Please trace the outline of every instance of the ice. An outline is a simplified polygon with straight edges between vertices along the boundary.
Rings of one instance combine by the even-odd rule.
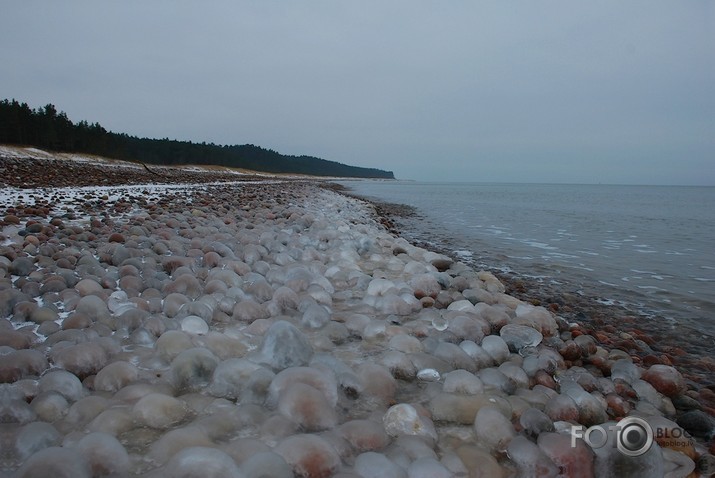
[[[374,296],[382,296],[387,294],[391,289],[395,288],[395,284],[389,280],[380,278],[376,278],[371,281],[368,286],[366,291],[367,295]]]
[[[132,415],[136,422],[144,426],[160,429],[166,429],[182,421],[188,415],[188,410],[185,404],[181,401],[171,396],[159,393],[150,393],[137,401],[132,410]]]
[[[183,351],[193,347],[190,337],[184,332],[177,330],[169,330],[161,334],[161,335],[156,341],[155,346],[157,353],[165,359],[171,361]]]
[[[397,351],[405,353],[423,352],[423,346],[418,338],[402,333],[392,336],[388,342],[388,347]]]
[[[398,388],[398,384],[386,368],[374,363],[367,362],[360,365],[356,371],[362,386],[363,395],[367,395],[370,400],[386,404],[392,401]]]
[[[344,422],[339,428],[339,435],[347,441],[357,453],[383,449],[389,442],[389,438],[382,424],[376,422],[371,420],[361,419]]]
[[[52,391],[43,392],[34,397],[30,405],[36,414],[38,419],[50,423],[57,421],[64,416],[69,408],[69,404],[66,398],[58,392]]]
[[[483,393],[484,390],[484,386],[481,380],[469,371],[460,369],[448,373],[444,377],[443,391],[449,393],[454,393],[468,395],[475,395]]]
[[[488,335],[482,341],[481,346],[494,361],[496,364],[500,364],[508,359],[510,354],[509,349],[505,341],[501,337],[494,335]]]
[[[603,446],[592,448],[596,456],[595,463],[595,476],[623,476],[648,478],[659,476],[664,476],[664,462],[662,450],[658,444],[654,442],[650,448],[645,453],[638,456],[630,456],[623,453],[617,448],[617,438],[618,432],[615,422],[607,422],[602,425],[607,434],[607,441]]]
[[[333,446],[327,441],[319,436],[307,434],[297,434],[283,440],[274,448],[274,452],[281,456],[292,468],[296,477],[328,477],[335,473],[341,467],[341,459]]]
[[[214,371],[212,377],[208,390],[213,396],[226,398],[232,400],[238,399],[244,386],[253,372],[264,367],[242,358],[231,358],[220,362]]]
[[[441,377],[439,372],[432,368],[427,368],[418,371],[416,375],[417,379],[422,381],[429,382],[435,382],[439,381]]]
[[[450,478],[454,475],[445,466],[435,459],[430,457],[423,457],[425,458],[420,458],[411,463],[407,470],[408,478]]]
[[[508,457],[516,464],[520,476],[547,477],[555,477],[560,471],[553,462],[538,446],[523,436],[516,436],[509,444],[507,451]]]
[[[104,391],[115,392],[132,382],[138,379],[139,375],[139,369],[132,364],[125,361],[116,361],[102,368],[97,374],[94,381],[94,389]]]
[[[563,394],[559,394],[548,401],[545,406],[544,411],[553,421],[578,421],[580,412],[578,407],[573,399],[567,395]]]
[[[514,393],[516,387],[516,383],[497,368],[491,367],[480,370],[477,375],[484,385],[486,389],[490,389],[504,392],[510,394]]]
[[[243,476],[238,467],[230,456],[224,452],[215,448],[200,446],[184,448],[171,458],[164,468],[163,475],[179,478],[193,478],[197,477],[214,478],[239,478]]]
[[[520,414],[519,423],[526,435],[534,439],[540,435],[541,433],[554,431],[553,421],[543,412],[537,408],[529,407]]]
[[[433,275],[428,273],[423,273],[412,277],[409,281],[409,285],[413,289],[415,297],[419,299],[423,297],[429,297],[436,298],[441,289],[441,287],[439,283]]]
[[[236,304],[233,310],[233,317],[243,322],[251,323],[256,320],[270,318],[270,314],[266,306],[251,299],[245,299]]]
[[[611,380],[615,381],[617,379],[624,380],[626,383],[631,384],[640,379],[641,373],[640,369],[629,359],[619,359],[614,362],[611,367]]]
[[[87,459],[90,465],[93,476],[117,475],[121,475],[127,472],[130,465],[130,459],[128,454],[123,445],[113,436],[106,433],[95,432],[88,434],[78,441],[73,447],[81,452],[83,457]]]
[[[397,379],[408,381],[411,381],[415,379],[417,374],[417,369],[407,354],[393,350],[388,350],[382,354],[379,360],[379,363],[388,369],[393,376]]]
[[[575,441],[575,446],[572,446],[572,440],[570,434],[544,432],[539,435],[537,440],[538,446],[551,460],[561,471],[561,475],[569,477],[590,478],[594,478],[594,455],[590,447],[580,438]]]
[[[73,374],[65,370],[58,369],[50,371],[41,377],[39,381],[39,392],[50,391],[55,391],[61,394],[70,402],[75,402],[84,396],[86,391],[78,378]]]
[[[92,295],[88,295],[81,298],[77,304],[75,311],[76,313],[80,313],[85,315],[95,322],[105,323],[110,317],[110,312],[105,302],[100,297]]]
[[[472,372],[476,371],[476,367],[472,358],[463,350],[458,345],[447,342],[440,342],[432,352],[433,356],[442,360],[448,364],[453,369],[464,369]]]
[[[280,455],[270,452],[262,452],[254,454],[240,464],[239,469],[245,478],[294,478],[293,470]]]
[[[513,382],[517,388],[521,388],[528,389],[530,381],[528,376],[524,370],[519,366],[514,363],[510,362],[504,362],[497,368],[501,372]]]
[[[214,370],[218,366],[219,360],[212,352],[205,348],[201,347],[196,347],[184,351],[175,357],[171,364],[170,379],[173,384],[178,390],[189,391],[197,390],[206,385],[210,380]]]
[[[535,347],[541,342],[543,338],[542,334],[533,328],[528,326],[513,324],[507,324],[502,327],[499,332],[500,335],[511,351],[517,353],[526,347]]]
[[[578,383],[571,381],[564,381],[561,385],[561,391],[572,399],[576,405],[579,411],[579,422],[587,427],[600,424],[606,421],[608,418],[605,408],[605,404],[602,403],[590,393],[585,391]]]
[[[494,406],[483,406],[477,413],[474,423],[474,428],[478,442],[493,451],[504,452],[511,441],[516,435],[514,428],[510,420],[506,418],[498,408]]]
[[[459,345],[462,350],[464,350],[475,362],[475,366],[479,369],[487,367],[494,365],[494,361],[491,357],[482,347],[478,345],[474,342],[469,340],[461,341]]]
[[[91,478],[93,475],[88,461],[79,451],[72,448],[58,447],[52,447],[45,448],[29,457],[12,477],[19,478],[52,477],[61,478]]]
[[[190,315],[181,319],[181,330],[188,333],[193,334],[200,335],[204,335],[209,332],[209,327],[207,323],[201,318],[195,315]]]
[[[336,412],[331,406],[323,393],[315,388],[304,383],[297,382],[289,385],[288,387],[281,390],[278,401],[278,410],[287,418],[301,426],[303,430],[310,432],[330,429],[336,426],[338,419]]]
[[[331,319],[330,311],[326,307],[313,303],[304,310],[301,319],[301,324],[306,327],[314,329],[318,329],[324,327]]]
[[[334,374],[331,372],[326,373],[325,371],[310,367],[292,367],[279,372],[272,381],[268,390],[268,404],[271,405],[277,404],[280,398],[293,384],[300,383],[308,385],[322,393],[323,397],[330,408],[335,407],[338,399],[337,384]]]
[[[20,461],[24,461],[33,454],[42,449],[60,444],[62,437],[55,427],[48,423],[40,422],[33,422],[25,425],[20,429],[15,440],[15,450]]]
[[[308,364],[313,354],[313,349],[308,340],[302,332],[290,323],[285,321],[279,320],[272,325],[265,334],[256,358],[259,362],[268,364],[275,370],[281,370],[295,366],[300,366]]]
[[[405,403],[401,403],[393,406],[388,409],[383,418],[383,425],[386,433],[393,437],[398,437],[402,435],[413,435],[430,438],[436,440],[437,436],[433,423],[427,417],[421,416],[413,406]]]
[[[376,452],[367,452],[359,455],[355,460],[354,470],[363,478],[409,478],[405,470],[394,463],[384,455]]]

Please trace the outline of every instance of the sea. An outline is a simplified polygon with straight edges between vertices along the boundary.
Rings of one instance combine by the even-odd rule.
[[[537,284],[578,294],[606,306],[617,306],[642,317],[644,321],[658,321],[660,326],[686,327],[715,343],[715,187],[536,184],[438,183],[406,181],[356,180],[340,182],[353,194],[376,202],[405,205],[414,213],[397,216],[400,234],[409,240],[442,250],[477,268],[511,274]]]

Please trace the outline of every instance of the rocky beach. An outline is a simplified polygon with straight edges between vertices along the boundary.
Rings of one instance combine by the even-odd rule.
[[[324,181],[240,173],[226,169],[153,167],[2,146],[0,164],[0,476],[113,477],[375,477],[642,476],[695,477],[715,474],[715,402],[711,358],[689,356],[683,346],[652,354],[656,340],[631,323],[579,322],[578,305],[530,299],[525,284],[505,283],[490,272],[477,270],[444,254],[407,242],[373,204],[340,193]],[[627,454],[641,445],[621,433],[616,423],[631,418],[652,431],[653,444],[640,454]]]

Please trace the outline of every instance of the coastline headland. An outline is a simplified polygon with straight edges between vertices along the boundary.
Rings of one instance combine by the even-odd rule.
[[[623,476],[708,476],[714,468],[715,394],[666,362],[648,363],[601,339],[597,331],[563,319],[557,312],[517,298],[492,273],[475,270],[443,254],[416,246],[395,234],[371,204],[336,192],[323,181],[243,174],[224,169],[147,167],[5,147],[0,150],[0,399],[0,471],[19,476],[197,476],[274,477]],[[635,420],[643,432],[650,430],[647,446],[623,431],[625,419]]]

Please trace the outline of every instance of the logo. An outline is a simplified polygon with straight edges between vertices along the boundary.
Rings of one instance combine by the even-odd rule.
[[[642,455],[649,451],[654,441],[654,432],[651,426],[644,420],[638,417],[627,417],[615,424],[608,426],[608,430],[599,425],[592,426],[587,429],[580,425],[571,427],[571,448],[575,447],[577,438],[582,438],[593,450],[607,445],[609,441],[609,431],[616,435],[614,445],[622,455],[634,457]],[[659,438],[663,432],[670,433],[680,431],[679,436],[683,437],[681,429],[659,431]]]

